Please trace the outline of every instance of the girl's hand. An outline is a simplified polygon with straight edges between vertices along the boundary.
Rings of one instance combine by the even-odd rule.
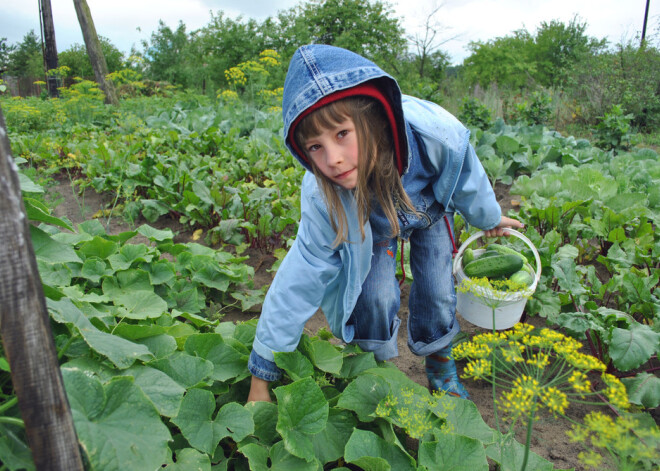
[[[250,392],[248,397],[247,402],[258,402],[256,401],[272,402],[269,394],[268,387],[269,382],[259,378],[252,376]]]
[[[491,237],[508,236],[509,234],[506,230],[506,228],[511,228],[520,229],[524,228],[524,224],[516,220],[503,216],[502,215],[499,225],[491,229],[484,232],[487,237]]]

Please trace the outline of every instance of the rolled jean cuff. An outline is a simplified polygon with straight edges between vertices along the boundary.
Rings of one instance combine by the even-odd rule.
[[[437,352],[450,344],[453,339],[460,331],[460,326],[455,317],[448,333],[430,343],[422,342],[418,342],[412,343],[410,333],[409,334],[408,346],[412,353],[418,356],[427,356]]]
[[[391,337],[389,340],[367,340],[355,339],[352,343],[356,344],[365,351],[374,353],[375,359],[379,361],[384,361],[398,356],[397,337],[399,328],[401,321],[397,316],[393,321]]]
[[[260,356],[252,349],[248,363],[248,369],[253,376],[270,382],[278,380],[282,377],[282,373],[279,367],[275,363],[265,359]]]

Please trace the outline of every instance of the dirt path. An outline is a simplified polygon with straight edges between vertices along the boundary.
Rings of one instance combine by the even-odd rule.
[[[552,461],[557,469],[582,469],[577,457],[582,448],[568,441],[565,433],[570,426],[565,420],[543,417],[535,423],[532,441],[532,450],[544,458]],[[63,177],[57,180],[57,185],[50,189],[51,200],[60,201],[54,212],[57,217],[67,216],[75,225],[88,219],[100,209],[106,209],[112,202],[112,196],[100,195],[88,188],[82,195],[73,191],[67,178]],[[393,362],[414,381],[425,386],[427,385],[423,359],[412,354],[407,347],[407,330],[403,327],[399,331],[398,341],[399,355]],[[484,419],[491,427],[495,427],[493,410],[492,391],[489,384],[466,381],[464,383]],[[274,261],[274,257],[253,251],[250,262],[256,269],[254,284],[258,287],[271,282],[272,274],[267,271]],[[175,232],[177,241],[186,242],[190,240],[191,230],[175,221],[162,218],[154,226],[162,229],[168,227]],[[113,234],[134,229],[144,221],[132,227],[117,216],[101,220],[109,234]],[[329,327],[322,313],[317,313],[307,324],[305,329],[308,334],[313,335],[322,327]],[[505,213],[516,205],[509,199],[506,187],[496,186],[496,193]],[[409,284],[402,287],[402,300],[399,315],[405,327],[408,314],[408,302]],[[567,414],[574,420],[579,420],[593,408],[573,404]],[[258,312],[232,312],[226,315],[226,320],[243,321],[258,316]],[[463,332],[470,335],[485,331],[468,323],[459,316],[459,321]],[[535,325],[544,325],[544,319],[532,318],[527,321]],[[519,430],[517,439],[524,442],[524,437]],[[459,362],[459,371],[463,369],[463,363]]]

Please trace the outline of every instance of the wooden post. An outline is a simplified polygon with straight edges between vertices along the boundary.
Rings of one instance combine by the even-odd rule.
[[[112,82],[106,78],[108,74],[107,64],[102,51],[100,42],[97,35],[89,7],[86,0],[74,0],[74,4],[77,16],[80,24],[88,55],[90,59],[97,83],[106,96],[106,104],[118,105],[118,100],[114,86]]]
[[[46,70],[46,76],[49,95],[52,99],[59,96],[58,89],[58,77],[48,72],[58,67],[58,58],[51,4],[50,0],[40,0],[40,5],[42,24],[42,33],[43,43],[45,44],[43,52],[44,56],[44,63]]]
[[[28,222],[20,191],[18,175],[11,152],[3,114],[0,108],[0,337],[10,366],[12,381],[37,470],[83,470],[78,442],[68,401],[65,392],[50,323],[29,230]]]

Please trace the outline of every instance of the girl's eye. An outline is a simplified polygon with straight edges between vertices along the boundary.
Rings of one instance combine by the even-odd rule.
[[[338,133],[338,137],[345,137],[348,133],[348,131],[347,130],[343,130]]]
[[[312,145],[308,147],[308,152],[313,152],[319,149],[321,145],[315,144]]]

